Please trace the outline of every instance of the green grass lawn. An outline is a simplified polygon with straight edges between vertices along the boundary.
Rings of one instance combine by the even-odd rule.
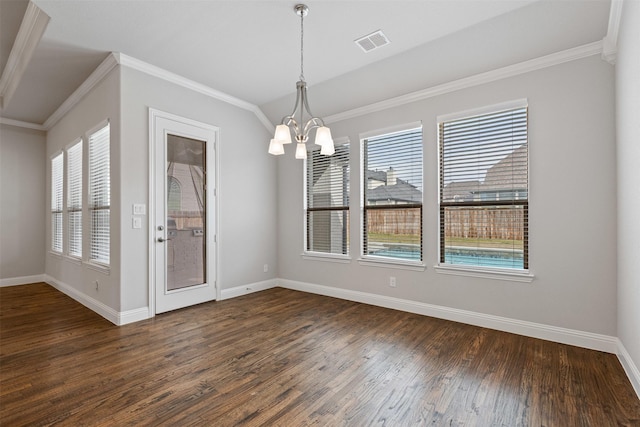
[[[475,238],[452,237],[447,239],[447,246],[478,247],[484,247],[506,249],[510,249],[514,248],[519,249],[523,249],[523,240],[518,240],[514,241],[501,239]],[[368,233],[368,242],[390,242],[408,244],[420,244],[420,236],[411,234]]]
[[[479,247],[503,248],[508,249],[516,248],[519,249],[523,249],[523,240],[506,240],[498,239],[476,238],[451,237],[447,239],[447,246]]]
[[[390,242],[408,244],[420,244],[420,235],[415,234],[399,234],[377,233],[368,233],[368,242]]]

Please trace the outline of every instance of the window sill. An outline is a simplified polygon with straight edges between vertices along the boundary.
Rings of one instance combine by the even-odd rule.
[[[81,265],[82,265],[82,259],[69,255],[64,255],[65,262],[66,261],[74,264]]]
[[[110,275],[110,267],[106,265],[92,262],[84,262],[83,264],[88,268],[97,271],[106,275]]]
[[[385,268],[390,268],[406,270],[417,271],[425,271],[426,265],[420,262],[405,261],[386,258],[370,257],[363,257],[358,259],[359,265],[367,266]]]
[[[436,265],[434,268],[436,272],[443,274],[455,275],[469,277],[485,278],[497,280],[502,280],[527,283],[530,283],[534,280],[535,276],[528,271],[511,271],[503,269],[476,268],[468,266]]]
[[[61,259],[63,258],[63,254],[61,252],[57,252],[50,250],[49,249],[48,253],[53,256],[57,258]]]
[[[327,253],[315,252],[305,252],[301,254],[301,255],[304,260],[320,261],[346,264],[351,263],[351,257],[347,255],[331,254]]]

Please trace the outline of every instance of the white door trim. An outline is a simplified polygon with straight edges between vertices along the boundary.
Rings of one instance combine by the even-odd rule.
[[[149,153],[148,164],[149,168],[148,193],[148,253],[148,305],[150,318],[156,315],[155,289],[156,277],[156,232],[155,228],[156,200],[155,178],[156,170],[155,158],[156,154],[155,142],[156,138],[156,124],[159,119],[166,119],[216,132],[214,162],[214,177],[215,181],[213,202],[206,208],[214,210],[213,233],[215,237],[214,244],[214,278],[216,294],[216,300],[221,300],[221,288],[219,280],[219,228],[219,205],[220,183],[219,176],[220,154],[220,129],[215,126],[179,116],[149,107]]]

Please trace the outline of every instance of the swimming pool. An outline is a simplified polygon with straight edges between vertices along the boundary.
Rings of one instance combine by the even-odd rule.
[[[445,263],[450,264],[500,268],[523,269],[524,263],[522,253],[517,251],[493,250],[481,250],[456,247],[458,248],[445,249]],[[418,248],[385,248],[371,253],[371,255],[416,261],[420,261],[420,253]]]

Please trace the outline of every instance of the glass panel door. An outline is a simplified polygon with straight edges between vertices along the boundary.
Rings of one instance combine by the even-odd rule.
[[[206,279],[206,227],[206,145],[204,141],[168,134],[167,138],[166,185],[167,190],[166,205],[166,223],[167,227],[166,238],[166,275],[167,291],[181,289],[205,283]]]
[[[216,285],[217,272],[216,229],[217,208],[216,195],[216,148],[219,129],[210,125],[156,110],[150,108],[150,150],[153,161],[151,172],[153,181],[151,199],[153,221],[150,228],[152,235],[150,265],[150,307],[157,314],[213,300],[218,296],[219,291]]]

